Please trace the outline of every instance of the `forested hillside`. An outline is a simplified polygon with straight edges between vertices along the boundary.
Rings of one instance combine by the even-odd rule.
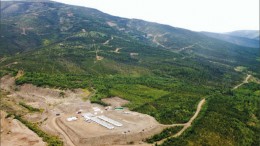
[[[234,91],[223,94],[216,94],[211,96],[208,100],[207,110],[199,120],[194,124],[193,128],[180,137],[175,139],[171,139],[164,143],[165,146],[172,145],[249,145],[254,146],[259,145],[260,141],[259,133],[260,121],[259,122],[260,114],[259,116],[260,110],[259,106],[260,104],[259,94],[260,92],[260,88],[259,84],[254,83],[250,83],[242,86]]]

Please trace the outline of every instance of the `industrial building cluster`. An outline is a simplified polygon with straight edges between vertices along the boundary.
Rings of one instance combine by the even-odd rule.
[[[79,114],[80,112],[81,114],[82,118],[83,117],[86,122],[94,122],[108,129],[113,129],[116,127],[114,126],[119,127],[123,126],[123,124],[108,117],[103,115],[98,115],[97,117],[97,112],[103,113],[103,111],[102,111],[98,108],[97,107],[93,107],[93,110],[96,112],[93,114],[89,112],[87,113],[82,113],[81,112],[81,111],[76,112]],[[67,121],[75,121],[79,118],[75,117],[71,117],[67,118]]]

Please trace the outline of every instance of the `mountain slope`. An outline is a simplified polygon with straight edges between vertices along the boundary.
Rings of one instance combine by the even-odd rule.
[[[62,5],[58,3],[34,3],[31,7],[29,2],[12,4],[12,2],[3,2],[8,4],[2,4],[3,9],[1,9],[3,18],[5,21],[5,17],[14,16],[8,22],[4,21],[2,23],[2,27],[3,31],[12,30],[18,32],[6,32],[3,34],[11,34],[16,33],[15,37],[21,37],[21,42],[25,42],[27,37],[33,37],[27,39],[31,41],[29,42],[32,46],[30,48],[35,48],[35,46],[44,45],[43,41],[45,38],[49,38],[55,41],[62,40],[72,33],[79,32],[83,29],[88,30],[95,30],[99,25],[99,32],[102,28],[104,33],[112,35],[115,33],[126,36],[126,35],[148,44],[151,42],[157,46],[173,49],[180,49],[192,45],[199,43],[209,45],[208,41],[213,42],[212,46],[219,45],[223,42],[214,42],[214,40],[206,37],[198,33],[187,30],[164,25],[137,20],[132,20],[116,17],[114,17],[93,9]],[[27,49],[29,46],[21,47],[19,46],[22,50]],[[12,40],[14,39],[3,37],[3,40]],[[12,43],[19,45],[27,44],[29,43]],[[30,35],[25,35],[26,33],[33,33]],[[218,49],[223,47],[225,46],[218,46]],[[19,32],[24,35],[17,35]],[[23,14],[20,18],[18,14]],[[231,44],[222,44],[226,46]],[[229,46],[233,48],[237,46]],[[16,38],[15,41],[20,40]],[[41,9],[37,9],[38,6]],[[11,21],[13,25],[10,25]],[[45,41],[46,44],[49,41]],[[205,47],[211,47],[210,45]],[[8,26],[5,25],[7,22]],[[9,28],[13,26],[13,28]]]
[[[229,72],[237,66],[246,66],[252,71],[257,72],[257,58],[260,50],[256,48],[247,48],[211,38],[199,33],[183,29],[134,19],[127,19],[113,16],[106,14],[94,9],[67,5],[51,2],[1,2],[1,11],[2,15],[1,28],[4,33],[1,39],[1,52],[0,56],[4,56],[17,53],[22,53],[12,57],[3,57],[0,65],[5,66],[11,65],[14,68],[32,71],[55,73],[60,73],[65,72],[72,73],[109,74],[115,74],[119,73],[124,74],[162,74],[169,77],[176,75],[174,68],[183,67],[194,68],[191,70],[182,70],[179,74],[186,72],[193,72],[200,69],[207,71],[207,77],[216,80],[227,72]],[[219,76],[209,74],[216,69],[223,71],[211,73]],[[127,68],[135,68],[131,71]],[[209,67],[214,65],[214,69]],[[189,62],[193,61],[194,65]],[[171,71],[168,70],[171,66]],[[159,65],[160,63],[165,65]]]
[[[259,40],[253,39],[251,39],[243,37],[234,36],[226,34],[215,33],[209,32],[201,32],[204,34],[210,37],[214,38],[228,42],[238,45],[248,47],[259,48]]]
[[[242,37],[251,39],[255,39],[259,40],[259,30],[236,30],[238,31],[227,32],[226,34],[234,36]]]
[[[246,57],[252,55],[253,59],[259,55],[259,48],[248,48],[236,45],[215,39],[207,37],[202,34],[179,28],[175,28],[170,26],[153,23],[137,20],[132,20],[129,25],[133,28],[140,31],[146,33],[148,38],[157,46],[163,49],[168,50],[179,53],[179,54],[183,54],[187,57],[195,56],[208,60],[206,61],[220,62],[226,64],[234,64],[232,63],[244,64],[240,61],[252,60]]]

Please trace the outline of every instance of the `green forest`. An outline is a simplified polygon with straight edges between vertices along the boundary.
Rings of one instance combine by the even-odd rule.
[[[260,129],[260,97],[260,88],[259,84],[254,83],[250,83],[242,86],[236,90],[223,94],[216,94],[209,97],[207,101],[208,105],[207,109],[203,116],[198,119],[190,129],[181,136],[177,138],[173,138],[166,141],[162,146],[177,145],[227,145],[255,146],[259,145],[260,141],[260,137],[259,133]]]

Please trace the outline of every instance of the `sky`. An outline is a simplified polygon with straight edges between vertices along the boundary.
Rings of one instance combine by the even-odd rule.
[[[259,30],[259,0],[53,0],[59,2],[81,6],[95,8],[101,11],[112,15],[117,16],[128,18],[132,18],[141,19],[148,21],[156,22],[170,25],[175,27],[179,27],[189,29],[195,31],[225,32],[237,30]]]

